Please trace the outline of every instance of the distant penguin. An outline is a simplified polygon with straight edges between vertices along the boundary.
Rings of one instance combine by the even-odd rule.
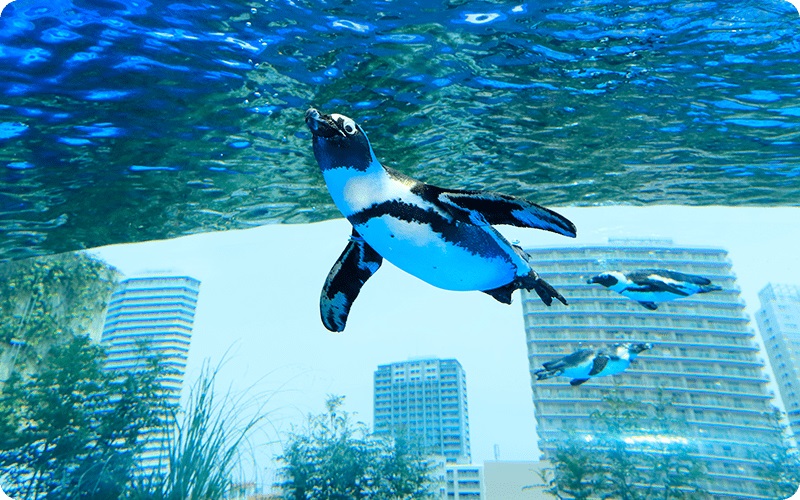
[[[343,331],[352,304],[364,284],[377,270],[385,258],[401,269],[438,288],[462,291],[474,290],[483,291],[502,303],[510,303],[512,291],[522,288],[535,291],[546,305],[550,305],[554,298],[567,305],[566,299],[532,269],[528,255],[520,248],[510,243],[492,226],[498,224],[541,229],[571,237],[576,235],[575,225],[556,212],[515,197],[487,192],[446,189],[423,183],[382,165],[376,157],[362,128],[351,119],[339,114],[324,115],[312,108],[306,112],[305,121],[313,136],[313,151],[333,200],[337,207],[353,226],[350,241],[328,275],[321,295],[320,306],[323,324],[331,331]]]
[[[559,359],[543,363],[543,368],[534,372],[538,380],[542,380],[557,376],[571,377],[570,384],[574,386],[580,385],[591,378],[615,375],[625,371],[633,360],[643,351],[653,348],[651,343],[636,343],[632,344],[624,343],[622,344],[615,344],[608,350],[603,348],[598,350],[592,349],[581,349]]]
[[[644,269],[625,273],[617,271],[605,272],[593,277],[587,281],[588,285],[596,283],[636,301],[649,310],[656,310],[658,302],[669,301],[699,293],[706,293],[721,290],[721,286],[713,285],[708,278],[669,270],[657,269]]]

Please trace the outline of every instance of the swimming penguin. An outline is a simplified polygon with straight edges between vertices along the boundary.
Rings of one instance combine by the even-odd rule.
[[[377,270],[385,258],[401,269],[439,288],[464,291],[479,290],[506,304],[510,303],[512,291],[521,288],[535,291],[546,305],[550,305],[554,298],[565,304],[567,300],[531,268],[528,255],[520,248],[508,242],[492,225],[502,224],[541,229],[572,237],[577,234],[574,224],[556,212],[515,197],[487,192],[446,189],[423,183],[379,163],[362,128],[351,119],[339,114],[324,115],[312,108],[305,113],[305,121],[313,136],[313,150],[334,203],[354,227],[349,243],[329,273],[321,294],[320,307],[323,324],[331,331],[343,332],[350,308],[364,284]]]
[[[580,385],[592,378],[619,374],[628,368],[630,364],[641,352],[653,348],[651,343],[637,343],[631,344],[625,343],[623,344],[614,344],[610,350],[602,349],[597,350],[591,349],[582,349],[574,352],[560,359],[543,363],[543,368],[534,372],[538,380],[542,380],[557,376],[571,377],[570,384],[574,386]]]
[[[593,277],[586,282],[590,284],[597,283],[636,301],[649,310],[657,310],[656,302],[665,302],[699,293],[706,293],[721,290],[720,286],[712,285],[710,280],[704,277],[669,270],[657,269],[643,269],[623,274],[617,271],[605,272]]]

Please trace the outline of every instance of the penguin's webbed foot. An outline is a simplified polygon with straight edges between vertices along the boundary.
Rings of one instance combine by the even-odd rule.
[[[501,303],[507,304],[511,304],[512,300],[512,294],[516,289],[523,288],[530,291],[535,291],[543,302],[549,307],[552,303],[554,298],[567,305],[567,301],[557,290],[544,280],[540,278],[535,271],[531,271],[527,276],[520,278],[516,278],[513,282],[498,288],[486,290],[482,292],[490,295]]]
[[[538,274],[534,271],[531,272],[522,283],[522,287],[528,290],[532,290],[536,292],[540,298],[547,306],[551,306],[554,298],[558,300],[564,305],[568,305],[567,300],[550,284],[538,276]]]

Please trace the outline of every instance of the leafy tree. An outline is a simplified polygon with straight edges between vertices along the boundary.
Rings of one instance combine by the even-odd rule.
[[[691,433],[685,419],[678,419],[671,402],[665,400],[663,393],[659,393],[659,401],[649,405],[650,412],[645,424],[648,431],[646,446],[644,450],[644,461],[646,477],[649,482],[649,492],[659,498],[700,499],[708,497],[708,493],[700,485],[705,483],[707,472],[703,464],[691,455],[699,450],[695,444],[690,444],[686,437]]]
[[[82,335],[99,328],[103,311],[117,280],[118,273],[106,264],[84,253],[72,253],[4,263],[0,265],[0,352],[5,371],[9,374],[18,369],[35,370],[51,346],[57,343],[69,342],[73,335]]]
[[[800,488],[800,451],[796,448],[791,446],[788,437],[788,430],[784,424],[781,411],[774,407],[770,417],[770,423],[779,438],[775,443],[763,443],[759,451],[752,456],[760,463],[754,469],[761,480],[763,491],[771,498],[789,498]]]
[[[546,470],[540,477],[548,487],[544,491],[559,499],[568,498],[578,500],[586,500],[596,495],[602,478],[601,470],[597,466],[596,457],[592,450],[586,446],[586,441],[573,432],[569,432],[567,438],[557,446],[550,459],[554,465],[554,472],[548,475]]]
[[[285,464],[280,471],[284,481],[280,483],[286,499],[325,500],[378,499],[384,500],[433,498],[429,489],[428,467],[426,458],[403,442],[379,438],[369,434],[364,423],[353,424],[348,413],[340,410],[344,398],[331,396],[326,403],[327,413],[308,417],[307,427],[302,433],[292,433],[279,460]]]
[[[130,478],[136,455],[141,445],[139,437],[147,429],[157,424],[156,413],[151,409],[158,404],[160,385],[157,380],[163,374],[154,359],[148,370],[131,373],[110,372],[103,369],[104,351],[84,336],[72,336],[68,341],[51,346],[39,371],[30,375],[13,372],[0,395],[0,479],[8,495],[17,500],[40,499],[111,499],[119,497]]]
[[[708,497],[702,486],[705,479],[705,468],[690,455],[698,450],[685,437],[688,431],[685,421],[678,419],[671,403],[660,396],[658,402],[648,403],[609,396],[604,401],[604,408],[592,413],[594,428],[591,434],[568,433],[566,439],[556,445],[549,457],[554,466],[554,473],[549,477],[546,491],[557,498],[611,498],[624,500],[669,499],[698,499]]]

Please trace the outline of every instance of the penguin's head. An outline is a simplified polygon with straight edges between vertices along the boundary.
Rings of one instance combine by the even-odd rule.
[[[350,118],[339,114],[324,115],[314,108],[309,108],[305,114],[305,122],[312,134],[313,148],[315,156],[319,165],[322,170],[342,167],[360,170],[366,170],[374,158],[370,144],[363,129]]]
[[[587,282],[587,284],[599,284],[606,287],[610,287],[615,285],[620,282],[620,273],[614,272],[604,272],[591,278]]]
[[[642,352],[646,350],[652,349],[652,343],[635,343],[628,346],[628,350],[631,355],[637,355]]]

